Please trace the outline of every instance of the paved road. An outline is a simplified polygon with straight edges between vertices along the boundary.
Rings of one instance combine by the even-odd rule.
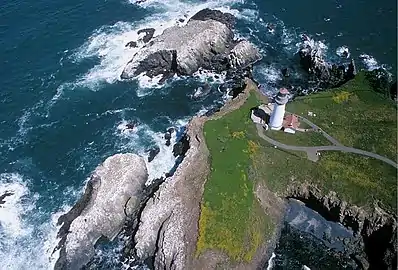
[[[321,151],[338,151],[350,153],[353,153],[370,157],[380,160],[397,168],[398,166],[395,162],[383,156],[370,152],[354,148],[344,146],[340,144],[339,145],[321,146],[315,146],[311,147],[287,145],[279,142],[269,137],[264,134],[264,130],[262,126],[256,123],[257,130],[260,137],[268,142],[273,145],[282,149],[289,150],[306,152],[309,159],[313,161],[317,161],[319,157],[317,153]]]

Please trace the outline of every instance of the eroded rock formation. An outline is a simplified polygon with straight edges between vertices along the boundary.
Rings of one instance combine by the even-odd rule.
[[[104,163],[97,167],[91,176],[87,184],[83,195],[70,211],[59,218],[58,223],[61,227],[58,233],[60,241],[56,249],[60,251],[60,256],[55,265],[55,269],[79,269],[87,263],[94,254],[94,246],[98,239],[105,237],[110,240],[114,239],[122,228],[127,216],[132,214],[139,205],[144,195],[143,191],[145,183],[148,177],[145,161],[139,156],[132,154],[117,154],[106,159]]]
[[[374,205],[373,209],[367,210],[350,204],[338,198],[336,192],[331,192],[326,195],[314,186],[304,185],[292,187],[288,190],[288,197],[294,198],[302,201],[308,206],[322,215],[328,220],[338,222],[352,229],[357,236],[361,238],[364,249],[360,249],[360,252],[354,251],[353,257],[363,269],[397,269],[397,219],[396,215],[387,212],[377,205]]]
[[[259,51],[254,45],[247,41],[239,41],[234,39],[233,27],[235,23],[235,19],[233,15],[209,9],[204,9],[199,12],[189,19],[188,23],[183,26],[174,26],[167,29],[160,35],[151,39],[150,42],[140,49],[129,62],[124,69],[121,75],[122,80],[132,78],[143,73],[151,78],[161,74],[165,80],[174,74],[183,75],[191,75],[200,68],[217,71],[221,71],[232,68],[239,69],[247,67],[262,58]]]
[[[326,61],[325,61],[323,53],[324,53],[324,49],[322,47],[322,43],[316,42],[303,35],[303,41],[301,45],[298,53],[300,58],[300,63],[304,70],[307,71],[310,76],[310,80],[314,81],[317,85],[317,87],[322,88],[338,87],[354,77],[356,74],[356,69],[354,60],[352,58],[348,65],[341,64],[341,65],[332,64]]]
[[[208,171],[207,167],[208,165],[207,161],[208,153],[202,133],[203,118],[194,118],[187,127],[187,140],[189,140],[189,147],[182,162],[172,177],[167,178],[150,200],[148,200],[140,216],[139,227],[131,241],[136,244],[137,257],[150,263],[156,269],[193,269],[191,266],[196,246],[197,228],[197,223],[199,216],[201,196],[204,182]]]

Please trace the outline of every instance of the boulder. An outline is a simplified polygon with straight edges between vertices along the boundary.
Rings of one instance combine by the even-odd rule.
[[[0,206],[6,202],[5,199],[6,197],[14,195],[14,193],[9,191],[5,191],[1,196],[0,194]]]
[[[238,42],[231,51],[230,54],[230,62],[233,68],[245,68],[253,63],[254,63],[261,59],[262,57],[257,47],[256,48],[253,44],[246,40],[241,40],[243,41]]]
[[[164,138],[166,141],[165,145],[168,146],[172,145],[171,144],[172,133],[175,131],[174,128],[169,128],[165,133]]]
[[[133,41],[129,41],[131,42],[126,43],[125,47],[136,48],[137,46],[137,42]]]
[[[155,32],[155,29],[153,28],[144,28],[146,29],[141,29],[137,31],[138,36],[139,35],[143,33],[145,33],[144,37],[141,39],[144,43],[148,43],[153,37]]]
[[[185,153],[188,151],[189,147],[189,138],[186,133],[180,138],[180,139],[173,147],[173,154],[175,157],[180,156],[185,156]]]
[[[161,149],[157,146],[153,148],[148,151],[149,154],[148,158],[148,162],[154,161],[153,160],[156,156],[157,155],[159,154],[160,150]]]
[[[140,204],[143,195],[142,195],[148,176],[145,161],[139,156],[132,154],[117,154],[106,159],[104,163],[96,168],[92,174],[86,186],[84,194],[69,212],[61,216],[58,221],[58,225],[62,225],[58,233],[60,240],[58,245],[55,250],[60,250],[60,255],[54,267],[56,269],[79,269],[89,262],[94,254],[96,242],[101,238],[111,240],[115,238],[121,230],[127,216],[134,212]]]

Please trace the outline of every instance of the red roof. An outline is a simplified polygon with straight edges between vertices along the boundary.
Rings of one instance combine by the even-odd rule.
[[[287,95],[285,94],[289,94],[289,91],[285,88],[281,88],[279,92],[282,94]]]
[[[283,122],[283,127],[286,128],[290,128],[297,129],[299,125],[299,120],[297,116],[293,114],[289,114],[285,116]]]

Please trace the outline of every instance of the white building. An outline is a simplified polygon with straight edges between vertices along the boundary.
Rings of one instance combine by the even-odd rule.
[[[278,93],[275,98],[275,103],[272,110],[269,125],[272,130],[278,130],[282,129],[285,112],[285,108],[286,104],[288,101],[289,97],[289,93],[287,89],[283,88],[278,92]]]

